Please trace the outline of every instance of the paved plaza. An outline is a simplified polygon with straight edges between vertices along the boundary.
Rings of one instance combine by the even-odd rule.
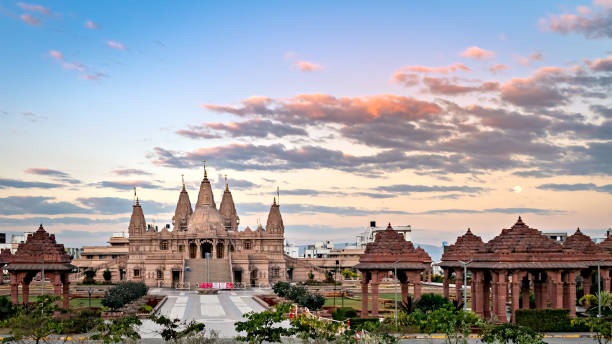
[[[262,290],[258,289],[235,291],[221,291],[216,295],[201,295],[194,291],[182,291],[156,288],[152,288],[149,294],[167,295],[167,299],[160,309],[158,313],[172,319],[178,318],[187,321],[194,320],[205,324],[207,330],[216,330],[221,338],[234,338],[237,334],[234,328],[235,322],[242,320],[242,315],[252,311],[259,312],[265,309],[253,299],[253,294],[270,293],[270,290]],[[140,331],[142,338],[159,338],[156,325],[147,319],[143,321]]]

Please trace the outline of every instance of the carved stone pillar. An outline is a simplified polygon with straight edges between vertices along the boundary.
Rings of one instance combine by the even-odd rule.
[[[408,302],[409,292],[409,288],[408,281],[406,280],[401,282],[400,281],[401,294],[402,302],[406,303]]]
[[[609,293],[611,291],[611,287],[610,270],[607,268],[600,268],[602,281],[602,290]]]
[[[546,272],[551,278],[551,283],[549,284],[552,288],[550,292],[552,301],[552,308],[563,308],[563,282],[561,278],[561,271],[557,270],[553,271]]]
[[[420,273],[418,271],[413,273],[414,294],[414,301],[416,301],[420,298],[421,294],[421,288],[422,286],[420,277]]]
[[[481,300],[482,302],[482,307],[485,320],[486,319],[490,319],[491,315],[490,297],[491,291],[491,281],[490,279],[486,279],[483,271],[483,292]]]
[[[443,271],[443,295],[445,298],[449,298],[449,279],[450,269],[444,268]]]
[[[378,311],[379,289],[379,284],[380,278],[379,273],[377,270],[376,272],[372,272],[372,280],[371,284],[372,296],[372,314],[373,318],[378,316]]]
[[[583,280],[582,284],[585,296],[587,294],[590,294],[590,291],[592,283],[592,271],[590,270],[585,270],[587,271],[583,271],[582,276]]]
[[[455,292],[457,303],[461,303],[463,299],[463,289],[462,291],[463,283],[463,270],[462,268],[458,268],[456,269],[455,270],[455,288],[456,294]]]
[[[568,296],[569,316],[571,317],[575,317],[576,315],[576,278],[579,273],[579,271],[575,270],[571,270],[573,271],[568,272]]]
[[[361,278],[362,300],[362,306],[361,317],[368,317],[368,288],[367,271],[363,270],[362,272],[361,270]]]
[[[507,279],[507,270],[500,270],[498,273],[498,279],[497,302],[497,315],[499,323],[503,323],[507,322],[506,308],[507,290],[508,292]]]
[[[22,284],[22,301],[24,305],[29,303],[29,288],[30,282],[26,283],[25,280]]]
[[[10,272],[10,284],[11,302],[14,306],[18,304],[18,290],[20,281],[19,281],[17,273]]]
[[[472,310],[478,315],[482,318],[484,318],[484,311],[483,306],[484,302],[483,298],[484,294],[483,290],[484,284],[483,278],[484,274],[483,271],[476,270],[472,272],[471,298],[472,302]]]
[[[522,308],[525,309],[529,309],[530,307],[530,284],[529,273],[528,275],[527,273],[526,278],[523,279],[521,291],[522,295]]]
[[[491,283],[491,309],[492,315],[496,317],[497,315],[497,308],[498,303],[497,302],[497,298],[499,286],[499,277],[496,271],[491,271],[492,280]]]
[[[522,284],[522,280],[524,272],[516,270],[512,272],[511,293],[511,297],[512,301],[511,308],[511,318],[512,322],[516,322],[515,316],[515,312],[519,307],[519,301],[520,291]]]

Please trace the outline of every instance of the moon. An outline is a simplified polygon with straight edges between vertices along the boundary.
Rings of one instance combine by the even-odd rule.
[[[514,186],[512,189],[513,192],[516,193],[520,193],[522,191],[522,187],[520,186]]]

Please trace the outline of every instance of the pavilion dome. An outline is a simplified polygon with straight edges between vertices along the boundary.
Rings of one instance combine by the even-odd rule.
[[[445,250],[442,256],[442,261],[461,260],[469,260],[473,257],[475,253],[482,249],[485,244],[484,243],[480,236],[474,235],[468,227],[467,232],[463,235],[458,237],[455,243],[445,248]]]
[[[72,270],[73,266],[70,264],[71,258],[66,252],[63,244],[57,244],[54,234],[50,234],[46,232],[41,224],[36,232],[28,235],[25,243],[19,244],[16,253],[9,258],[9,263],[6,270],[33,270],[37,271],[43,268],[50,271],[53,270],[59,271]]]
[[[538,229],[532,228],[526,225],[519,216],[518,220],[511,228],[502,230],[501,234],[488,242],[479,249],[479,252],[488,253],[562,253],[562,245],[550,238],[542,234]]]
[[[604,248],[594,243],[590,237],[584,234],[578,228],[575,233],[567,238],[563,244],[563,248],[566,249],[574,250],[579,253],[589,254],[593,256],[593,260],[598,260],[602,258],[610,258],[609,252],[608,254]]]
[[[411,241],[406,241],[403,235],[392,228],[390,224],[385,230],[377,233],[374,242],[368,243],[364,253],[360,256],[359,263],[355,268],[376,266],[381,264],[389,266],[394,262],[399,261],[398,268],[424,268],[426,262],[431,262],[431,257],[422,249],[416,249]]]

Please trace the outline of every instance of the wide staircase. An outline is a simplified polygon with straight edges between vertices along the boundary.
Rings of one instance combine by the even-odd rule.
[[[231,271],[229,259],[190,259],[185,261],[185,266],[189,268],[190,271],[185,271],[185,282],[189,284],[192,288],[203,282],[231,282]],[[209,267],[210,273],[207,272]]]

